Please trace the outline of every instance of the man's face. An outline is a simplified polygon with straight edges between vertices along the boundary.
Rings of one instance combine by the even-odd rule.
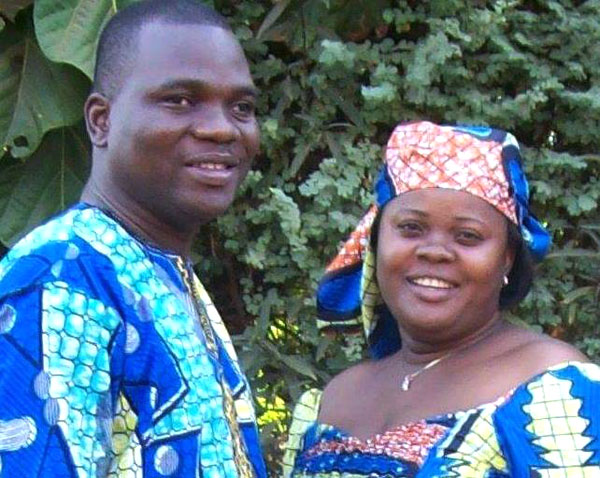
[[[103,177],[106,192],[116,194],[132,211],[141,210],[163,223],[183,232],[224,213],[232,202],[236,189],[244,178],[259,147],[259,132],[255,114],[256,91],[242,50],[232,33],[218,27],[200,25],[181,25],[156,22],[145,25],[139,33],[137,51],[132,66],[115,98],[111,99],[106,142],[106,173]]]

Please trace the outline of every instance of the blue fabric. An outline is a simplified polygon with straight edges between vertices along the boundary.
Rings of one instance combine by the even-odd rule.
[[[237,402],[252,410],[248,383],[221,335],[217,334],[218,354],[211,353],[191,305],[190,296],[176,266],[177,256],[145,245],[127,233],[118,223],[96,208],[80,204],[28,234],[0,262],[0,450],[0,477],[69,477],[78,478],[116,476],[194,478],[239,478],[234,458],[235,430],[224,410],[223,384],[227,384]],[[266,478],[254,414],[237,418],[242,442],[257,477]]]
[[[333,426],[314,422],[308,425],[301,439],[300,449],[293,458],[292,478],[320,478],[335,477],[342,473],[351,473],[355,477],[419,478],[475,476],[484,478],[521,478],[551,476],[587,477],[600,475],[600,415],[597,410],[600,397],[600,369],[597,365],[572,362],[553,367],[520,385],[507,398],[469,410],[431,418],[419,423],[421,427],[442,427],[440,438],[430,446],[422,447],[422,433],[410,431],[411,423],[362,441]]]
[[[360,292],[362,273],[361,267],[358,263],[357,265],[336,271],[329,276],[324,277],[317,291],[317,308],[319,312],[319,316],[325,320],[338,321],[342,321],[357,316],[360,312],[361,303]]]

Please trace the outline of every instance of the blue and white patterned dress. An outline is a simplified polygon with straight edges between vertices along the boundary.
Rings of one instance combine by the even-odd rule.
[[[600,367],[590,363],[567,362],[551,368],[522,384],[506,396],[495,401],[469,410],[442,415],[403,425],[366,439],[359,439],[338,428],[317,421],[321,392],[314,390],[306,392],[296,406],[284,461],[284,478],[410,478],[600,478]]]
[[[102,477],[245,478],[266,476],[248,383],[239,367],[229,336],[208,295],[183,258],[140,242],[99,209],[81,203],[28,234],[0,261],[0,478],[93,478]]]

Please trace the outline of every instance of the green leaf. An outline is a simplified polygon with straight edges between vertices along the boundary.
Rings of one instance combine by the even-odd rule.
[[[9,149],[12,157],[27,157],[35,151],[46,132],[57,127],[73,124],[82,117],[83,104],[88,88],[88,83],[81,74],[69,67],[51,63],[43,55],[32,38],[20,35],[14,27],[8,27],[0,33],[0,148]]]
[[[266,16],[258,30],[257,34],[257,38],[262,38],[266,32],[270,29],[281,16],[289,5],[292,0],[279,0],[275,5],[269,12]]]
[[[581,297],[588,296],[592,296],[597,292],[597,287],[593,286],[583,286],[585,287],[580,287],[568,293],[564,298],[562,302],[565,304],[569,304],[575,301]]]
[[[582,211],[587,212],[592,210],[596,208],[596,202],[593,198],[588,195],[583,195],[578,198],[578,204]]]
[[[88,149],[83,128],[67,128],[49,133],[36,153],[25,161],[19,160],[5,160],[0,176],[0,242],[6,245],[12,245],[19,237],[51,215],[77,201],[88,173]]]
[[[91,79],[93,75],[93,71],[95,48],[101,28],[114,12],[115,3],[111,0],[36,0],[34,7],[34,16],[35,28],[41,49],[47,57],[56,62],[71,64],[83,72]]]
[[[276,346],[266,340],[261,345],[274,355],[273,356],[291,369],[300,374],[310,378],[316,381],[317,379],[315,369],[309,362],[297,355],[288,355],[279,351]]]
[[[0,12],[12,21],[14,20],[18,12],[33,3],[33,0],[3,0],[3,5],[0,6]]]

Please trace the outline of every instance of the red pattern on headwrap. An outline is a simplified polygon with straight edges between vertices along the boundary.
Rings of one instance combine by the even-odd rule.
[[[410,191],[431,188],[444,188],[468,192],[484,200],[496,208],[513,222],[517,223],[514,200],[509,191],[509,186],[501,159],[503,144],[488,140],[481,140],[468,133],[459,131],[450,127],[439,126],[428,122],[421,122],[397,126],[388,142],[385,158],[389,175],[394,185],[397,195]]]

